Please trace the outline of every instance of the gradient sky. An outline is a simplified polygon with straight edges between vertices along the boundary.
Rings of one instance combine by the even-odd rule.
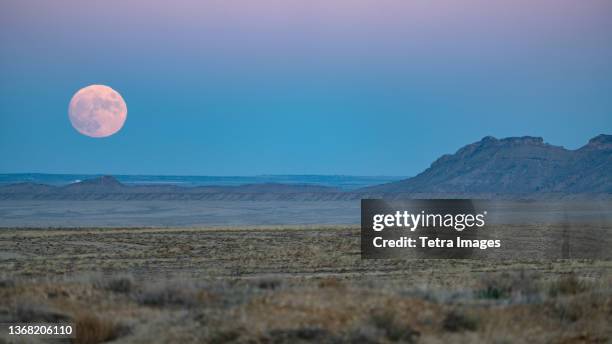
[[[543,137],[549,143],[575,149],[597,134],[612,133],[612,1],[606,0],[270,0],[160,1],[3,0],[0,4],[0,173],[23,172],[75,173],[223,175],[300,174],[415,175],[437,158],[488,135],[499,137],[530,135]],[[106,84],[120,92],[128,105],[128,119],[120,133],[105,139],[86,138],[73,129],[67,116],[68,104],[75,91],[89,84]]]

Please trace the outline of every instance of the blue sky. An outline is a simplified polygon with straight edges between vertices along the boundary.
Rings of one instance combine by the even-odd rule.
[[[473,1],[447,1],[341,0],[183,1],[170,2],[112,1],[107,2],[7,0],[0,5],[0,172],[227,175],[289,174],[415,175],[438,157],[487,136],[541,136],[549,143],[575,149],[599,133],[612,133],[612,2],[603,0]],[[122,93],[129,111],[124,129],[109,138],[96,139],[81,135],[71,127],[67,113],[68,103],[76,90],[91,84],[105,84]]]

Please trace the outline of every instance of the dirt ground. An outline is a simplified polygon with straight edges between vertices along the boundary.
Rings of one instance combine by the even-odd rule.
[[[145,229],[3,229],[0,234],[0,323],[65,321],[76,324],[76,343],[301,343],[448,343],[612,343],[612,262],[596,260],[543,260],[517,259],[500,261],[480,260],[421,260],[415,259],[361,260],[359,229],[351,226],[303,227]],[[36,338],[4,335],[0,342],[33,342]]]

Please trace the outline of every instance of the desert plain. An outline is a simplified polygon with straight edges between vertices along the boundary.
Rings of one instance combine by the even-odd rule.
[[[359,227],[354,225],[252,226],[173,228],[4,228],[0,232],[0,322],[68,322],[76,325],[76,337],[65,340],[77,343],[489,343],[608,343],[612,339],[612,261],[596,259],[555,259],[541,260],[525,257],[498,260],[476,259],[361,259]],[[34,337],[17,337],[3,334],[2,343],[45,342]]]

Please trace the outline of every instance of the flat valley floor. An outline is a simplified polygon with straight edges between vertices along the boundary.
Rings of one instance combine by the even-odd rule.
[[[0,322],[67,322],[76,324],[76,343],[390,343],[606,343],[612,340],[612,262],[603,260],[537,260],[521,257],[505,260],[429,260],[419,259],[361,260],[358,227],[338,226],[284,226],[213,228],[1,229],[0,237]],[[32,336],[19,338],[3,335],[0,342],[33,342]]]

